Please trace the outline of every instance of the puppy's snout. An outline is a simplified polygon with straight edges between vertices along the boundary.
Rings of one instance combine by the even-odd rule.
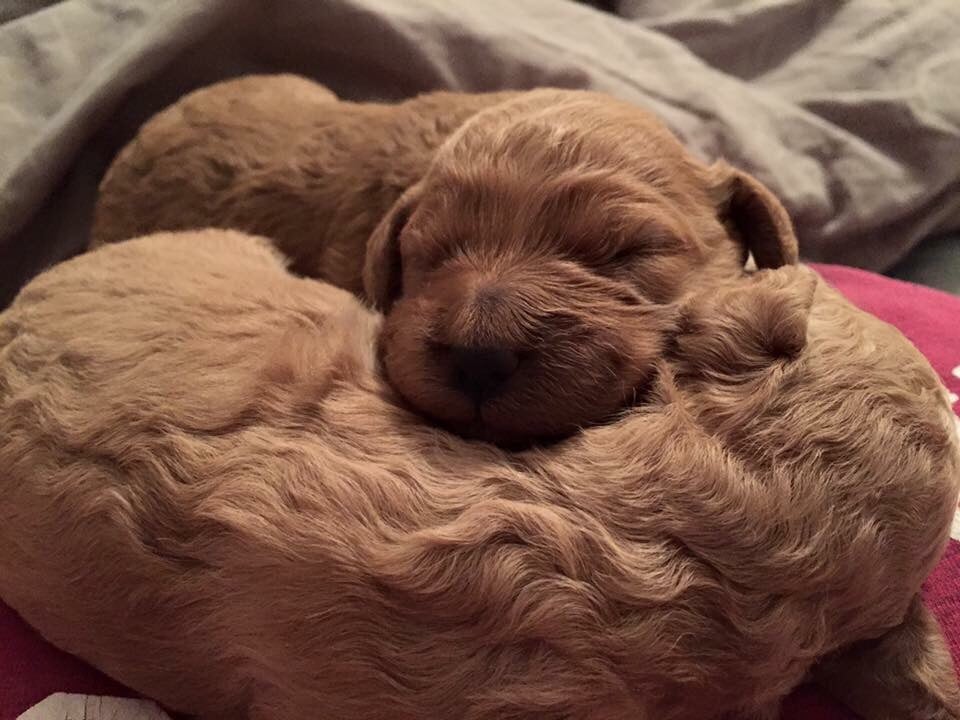
[[[516,371],[519,364],[519,356],[515,351],[503,348],[455,347],[451,349],[454,371],[454,383],[458,389],[478,403],[496,394]]]

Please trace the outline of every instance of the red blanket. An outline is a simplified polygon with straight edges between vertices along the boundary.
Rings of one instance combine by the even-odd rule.
[[[856,304],[898,327],[927,357],[951,392],[955,404],[960,387],[960,298],[853,269],[831,266],[816,266],[822,275]],[[27,626],[12,610],[0,602],[0,720],[13,720],[55,693],[72,693],[95,696],[130,697],[134,695],[80,661],[53,648]],[[960,664],[960,542],[952,539],[947,552],[925,587],[925,599],[942,624],[956,661]],[[88,718],[109,717],[119,720],[153,717],[156,710],[129,704],[107,709],[109,702],[96,698],[70,698],[56,697],[30,712],[29,720],[61,720],[76,713]],[[787,720],[850,720],[855,717],[812,688],[800,688],[788,701],[783,717]],[[71,703],[81,710],[70,710]]]

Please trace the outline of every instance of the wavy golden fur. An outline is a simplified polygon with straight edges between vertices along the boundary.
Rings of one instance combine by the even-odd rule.
[[[408,414],[378,374],[374,343],[381,321],[343,290],[289,275],[266,241],[214,230],[146,238],[97,250],[58,266],[30,282],[0,322],[0,596],[55,643],[171,707],[212,719],[469,720],[706,720],[739,710],[744,716],[775,717],[778,700],[813,670],[868,719],[959,718],[956,679],[935,624],[916,598],[944,546],[957,498],[960,462],[949,408],[929,364],[894,329],[856,310],[802,266],[768,270],[692,296],[685,303],[645,405],[548,449],[513,453],[453,436]]]
[[[692,157],[658,119],[646,111],[598,93],[550,89],[486,94],[431,93],[394,105],[341,102],[323,87],[293,76],[253,76],[200,89],[151,120],[120,155],[103,181],[93,234],[95,245],[157,231],[218,225],[272,237],[298,270],[362,295],[388,314],[381,343],[386,374],[410,406],[462,434],[514,445],[554,438],[608,418],[645,393],[685,293],[741,274],[748,249],[762,268],[796,262],[796,239],[782,205],[755,179],[722,163],[708,167]]]

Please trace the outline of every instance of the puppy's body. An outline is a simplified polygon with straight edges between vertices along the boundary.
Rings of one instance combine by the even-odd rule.
[[[779,700],[818,662],[865,718],[958,718],[955,677],[936,629],[914,597],[944,546],[957,494],[959,460],[948,407],[930,366],[895,330],[857,311],[801,267],[769,271],[690,298],[646,408],[548,449],[515,454],[458,439],[408,416],[376,373],[374,346],[379,320],[342,291],[289,276],[264,243],[230,233],[210,232],[142,239],[77,258],[34,280],[0,320],[0,595],[54,642],[168,705],[208,718],[390,720],[476,719],[705,720],[736,710],[771,718]],[[843,647],[877,636],[885,663],[901,668],[895,692],[877,682],[870,642],[843,655]]]
[[[322,86],[294,75],[245,77],[198,90],[151,119],[116,159],[102,182],[92,233],[93,246],[120,241],[152,232],[218,227],[240,230],[270,238],[289,259],[295,272],[323,279],[358,295],[363,293],[362,273],[367,239],[380,220],[405,190],[424,176],[436,150],[458,126],[481,109],[511,98],[515,93],[472,94],[440,92],[423,95],[397,105],[342,102]]]
[[[297,270],[359,293],[388,314],[381,347],[388,377],[411,406],[461,433],[508,444],[556,438],[609,418],[647,391],[656,359],[675,328],[677,304],[687,293],[741,275],[748,249],[763,268],[796,261],[796,241],[784,209],[758,181],[721,163],[709,168],[690,156],[658,119],[643,110],[598,93],[548,89],[519,93],[468,94],[434,93],[395,105],[343,103],[319,86],[297,77],[249,77],[200,90],[152,120],[121,154],[103,182],[94,231],[95,244],[150,232],[212,225],[250,231],[273,238]]]

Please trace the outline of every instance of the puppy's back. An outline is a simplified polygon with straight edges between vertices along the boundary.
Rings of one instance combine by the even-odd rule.
[[[596,717],[678,720],[773,707],[823,653],[898,623],[947,529],[912,525],[902,491],[870,468],[872,446],[838,424],[794,426],[776,399],[826,412],[845,409],[838,390],[863,398],[795,340],[797,319],[816,329],[814,293],[794,295],[798,282],[713,299],[690,318],[685,383],[673,383],[666,365],[649,406],[549,450],[512,454],[450,436],[403,412],[377,376],[373,347],[379,321],[344,291],[287,275],[265,241],[213,231],[143,239],[97,250],[34,279],[0,322],[0,594],[51,640],[173,707],[208,717],[382,719]],[[879,383],[864,408],[880,439],[910,451],[901,469],[919,512],[955,502],[955,450],[941,425],[928,437],[894,427],[900,417],[922,425],[935,419],[915,401],[901,412],[899,393],[869,356],[828,352],[826,360]],[[775,445],[754,442],[731,421],[737,398],[749,405]],[[835,463],[825,452],[847,443],[848,459]],[[735,374],[725,360],[746,358]]]
[[[327,280],[356,294],[362,293],[361,271],[366,240],[377,222],[402,193],[423,175],[435,150],[452,131],[478,110],[511,97],[514,93],[469,94],[442,92],[426,94],[398,104],[340,102],[329,90],[304,78],[288,75],[242,77],[197,90],[149,120],[116,158],[101,183],[91,239],[92,247],[155,232],[216,227],[240,230],[272,238],[299,273]]]

